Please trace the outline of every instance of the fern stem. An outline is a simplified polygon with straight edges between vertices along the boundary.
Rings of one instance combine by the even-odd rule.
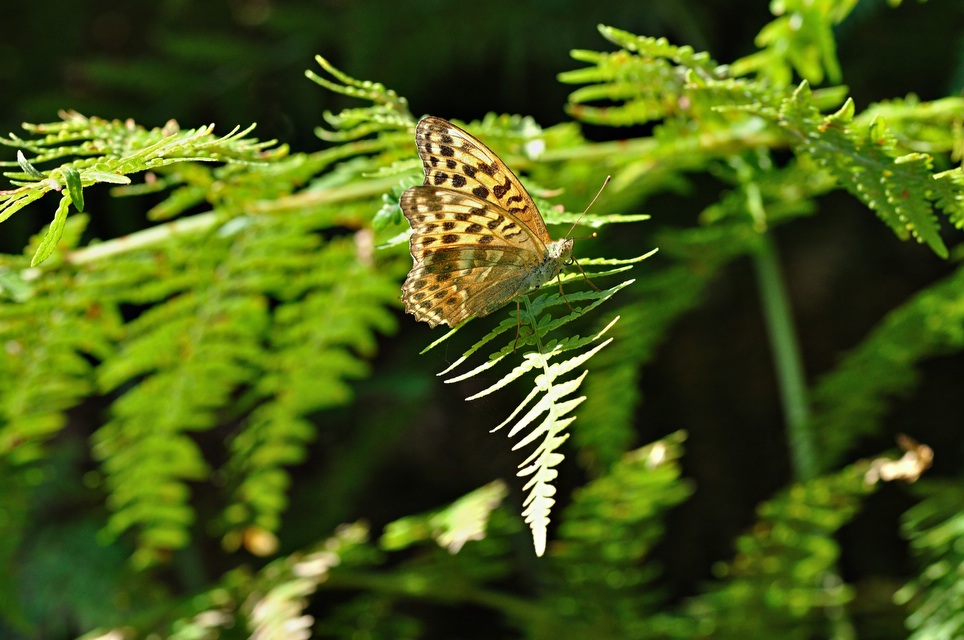
[[[752,255],[760,291],[760,299],[773,353],[773,361],[777,376],[790,445],[790,455],[796,480],[802,483],[815,478],[819,472],[813,431],[809,424],[810,413],[803,371],[803,364],[790,310],[790,303],[780,270],[776,247],[771,236],[761,232],[759,245]],[[838,640],[854,640],[856,633],[844,607],[837,605],[827,607],[826,614],[832,629],[832,637]],[[843,584],[838,573],[831,569],[823,577],[823,588],[829,591]],[[764,212],[761,203],[755,214]],[[749,193],[751,203],[755,192],[751,189]],[[754,215],[758,221],[763,219]]]
[[[66,257],[67,262],[77,265],[95,262],[118,255],[149,248],[160,244],[173,237],[203,233],[226,220],[216,212],[208,212],[163,223],[134,233],[72,251]],[[314,208],[335,203],[376,197],[398,184],[398,175],[384,178],[375,178],[360,184],[350,184],[317,191],[307,191],[276,200],[257,202],[248,205],[244,212],[250,215],[274,214],[297,209]]]
[[[773,358],[781,396],[783,413],[788,432],[790,451],[795,477],[801,483],[816,477],[818,470],[813,434],[808,426],[809,410],[807,403],[802,361],[793,323],[787,294],[779,267],[776,250],[772,238],[766,233],[760,235],[761,241],[757,250],[752,255],[758,282],[762,308],[771,346]]]
[[[539,333],[537,329],[537,319],[531,311],[530,302],[528,295],[524,295],[522,298],[525,304],[526,310],[530,325],[534,335],[539,354],[545,354]],[[543,367],[544,371],[548,376],[548,362],[543,361]]]
[[[652,161],[662,158],[668,158],[677,162],[690,156],[704,158],[706,154],[724,155],[736,153],[755,148],[782,148],[788,145],[787,137],[767,131],[749,133],[738,131],[720,131],[715,133],[681,138],[667,149],[666,143],[652,137],[583,144],[575,146],[548,149],[538,156],[538,163],[563,162],[576,160],[627,161]],[[536,163],[529,157],[509,154],[502,158],[512,166],[524,171]]]
[[[815,450],[814,437],[809,425],[809,407],[807,403],[802,360],[790,309],[788,297],[780,269],[775,245],[770,234],[761,233],[759,247],[752,255],[757,277],[763,312],[769,335],[788,433],[795,478],[802,483],[815,478],[819,471]],[[832,628],[832,637],[837,640],[851,640],[856,637],[852,624],[845,609],[840,606],[831,606],[825,612]],[[750,208],[755,220],[762,221],[763,208],[761,202],[757,201],[758,209],[754,204],[756,190],[748,189]],[[825,589],[839,588],[841,580],[836,571],[830,570],[823,578]]]

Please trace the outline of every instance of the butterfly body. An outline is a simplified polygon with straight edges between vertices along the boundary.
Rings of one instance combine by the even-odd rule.
[[[469,317],[482,317],[499,309],[508,302],[556,277],[572,253],[572,239],[551,240],[541,215],[519,180],[492,151],[465,131],[440,118],[426,117],[416,127],[416,141],[426,178],[423,185],[410,188],[401,196],[400,205],[413,230],[409,247],[414,263],[402,287],[405,310],[434,327],[441,323],[455,326]]]

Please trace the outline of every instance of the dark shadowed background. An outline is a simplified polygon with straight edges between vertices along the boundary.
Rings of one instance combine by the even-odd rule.
[[[556,81],[558,73],[581,66],[569,57],[570,49],[612,49],[595,30],[598,23],[703,49],[723,64],[754,51],[753,36],[771,19],[766,2],[755,0],[549,1],[291,1],[245,0],[206,2],[180,0],[116,3],[53,0],[10,4],[2,12],[9,27],[0,42],[0,132],[19,132],[19,122],[51,122],[63,108],[109,118],[131,118],[151,128],[174,118],[185,128],[214,122],[219,133],[257,122],[256,136],[288,143],[297,152],[325,146],[312,133],[324,113],[358,104],[320,88],[303,77],[318,53],[353,77],[381,82],[409,99],[412,112],[470,121],[491,112],[532,115],[543,126],[566,121],[565,100],[571,88]],[[659,556],[672,589],[681,596],[709,577],[712,562],[730,557],[732,538],[752,522],[754,506],[790,480],[790,466],[776,385],[751,266],[737,261],[713,287],[708,299],[674,328],[642,379],[644,403],[638,413],[638,445],[681,428],[690,433],[684,466],[698,487],[695,496],[675,512]],[[288,549],[317,538],[339,522],[365,516],[377,526],[398,517],[437,506],[498,477],[511,477],[518,462],[502,436],[487,433],[517,402],[511,394],[466,405],[463,399],[481,384],[443,386],[434,376],[458,351],[456,347],[417,354],[436,335],[399,311],[401,331],[383,342],[373,376],[357,385],[358,403],[322,418],[336,426],[321,433],[309,464],[300,469],[282,541]],[[810,381],[833,366],[889,310],[951,269],[922,245],[900,242],[861,203],[839,192],[823,199],[819,215],[782,227],[776,234]],[[844,80],[859,109],[874,101],[915,93],[925,100],[960,94],[964,83],[964,6],[959,0],[912,1],[894,10],[883,1],[865,3],[837,30]],[[960,427],[964,426],[964,359],[956,355],[927,363],[920,395],[894,405],[888,437],[865,443],[868,456],[892,446],[895,433],[906,432],[938,450],[934,474],[961,469]],[[841,534],[862,541],[845,555],[844,579],[903,583],[908,557],[896,533],[898,515],[909,505],[897,489],[883,488],[871,517],[859,518]],[[396,441],[372,440],[365,454],[382,457],[384,469],[376,486],[360,486],[347,472],[340,497],[311,494],[312,478],[341,473],[350,466],[341,455],[358,447],[366,428],[387,420],[412,424]],[[92,236],[108,238],[146,227],[144,199],[117,200],[94,188],[87,194]],[[701,209],[719,196],[721,184],[697,177],[689,194],[660,196],[646,203],[654,225],[693,225]],[[54,200],[46,199],[2,224],[0,251],[17,252],[53,215]],[[644,224],[625,252],[636,256],[654,247]],[[640,133],[587,126],[587,135],[597,141]],[[578,466],[563,466],[560,495],[582,480]],[[387,387],[412,399],[401,406],[384,402]],[[311,506],[320,500],[329,503],[322,522]],[[13,160],[13,151],[0,149],[3,160]]]

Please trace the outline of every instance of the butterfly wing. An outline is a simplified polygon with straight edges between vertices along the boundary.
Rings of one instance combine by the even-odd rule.
[[[543,282],[542,267],[545,263],[546,246],[512,214],[491,202],[451,189],[424,185],[409,189],[401,196],[400,205],[413,230],[410,245],[414,265],[402,287],[402,299],[408,312],[433,327],[443,323],[455,326],[470,316],[481,317],[499,308],[510,300]]]
[[[524,225],[545,245],[551,240],[542,216],[522,184],[509,168],[485,145],[467,132],[443,119],[429,116],[420,120],[416,128],[416,143],[419,155],[423,162],[425,177],[424,185],[449,188],[485,201],[506,212]]]

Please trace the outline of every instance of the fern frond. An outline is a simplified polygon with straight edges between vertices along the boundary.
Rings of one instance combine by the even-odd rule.
[[[796,485],[758,507],[759,522],[736,541],[737,554],[733,561],[717,569],[720,581],[711,591],[686,604],[685,611],[693,620],[661,620],[657,624],[676,631],[695,625],[684,634],[672,637],[691,637],[695,628],[712,629],[712,636],[722,638],[765,637],[778,628],[789,639],[832,637],[833,611],[853,599],[853,590],[833,575],[840,551],[834,534],[854,517],[866,496],[876,491],[880,480],[871,473],[874,466],[888,459],[855,463],[836,473]]]
[[[2,256],[0,260],[0,270],[8,284],[3,287],[14,300],[0,299],[0,344],[4,344],[4,354],[0,361],[0,387],[4,392],[0,397],[0,458],[16,466],[44,458],[44,444],[65,425],[64,413],[94,391],[94,367],[91,360],[109,357],[115,352],[114,343],[122,322],[115,309],[89,290],[81,286],[71,274],[61,273],[54,277],[39,278],[28,268],[24,257]],[[67,247],[78,242],[86,222],[86,216],[80,215],[69,221],[63,239]]]
[[[855,116],[855,122],[859,122],[861,126],[869,125],[880,118],[885,121],[894,133],[901,148],[906,152],[920,152],[935,155],[950,154],[950,161],[960,161],[961,155],[962,132],[960,128],[960,115],[964,105],[964,97],[949,97],[923,102],[916,96],[912,94],[903,98],[887,100],[871,104],[862,112]]]
[[[923,566],[918,577],[900,590],[894,598],[898,603],[911,605],[912,611],[905,622],[912,633],[909,640],[927,640],[937,638],[957,638],[964,634],[964,618],[961,614],[964,609],[964,550],[960,544],[964,531],[964,513],[960,512],[964,500],[964,492],[959,484],[942,486],[936,485],[923,489],[931,495],[905,513],[902,519],[902,535],[909,541],[914,554]]]
[[[553,589],[549,598],[560,603],[555,607],[561,618],[553,623],[568,637],[605,637],[609,638],[656,637],[649,630],[649,616],[658,611],[659,597],[650,589],[657,572],[646,558],[665,532],[663,518],[666,511],[687,499],[693,493],[693,487],[681,479],[680,461],[685,434],[678,432],[645,447],[624,454],[605,474],[573,493],[573,501],[563,512],[557,538],[550,549]],[[603,602],[596,595],[601,592],[607,593]]]
[[[139,527],[139,551],[134,560],[140,564],[156,563],[161,552],[183,546],[188,538],[187,530],[194,517],[188,502],[189,493],[186,482],[204,479],[210,471],[195,441],[186,433],[207,430],[219,424],[219,415],[234,393],[257,380],[260,346],[269,318],[265,299],[254,291],[242,296],[231,279],[223,280],[217,277],[219,267],[231,271],[232,265],[185,262],[183,282],[194,286],[149,310],[128,325],[127,338],[120,344],[120,357],[106,361],[100,368],[100,385],[105,392],[125,390],[112,406],[113,418],[94,435],[94,454],[102,461],[111,492],[110,503],[114,511],[107,528],[115,536],[132,527]]]
[[[538,442],[534,451],[520,465],[519,476],[531,476],[523,489],[529,492],[524,502],[523,516],[531,528],[536,555],[544,554],[546,543],[546,530],[554,501],[556,468],[564,456],[556,451],[569,436],[563,432],[575,418],[571,413],[585,398],[573,396],[587,373],[567,379],[567,375],[590,359],[612,340],[598,342],[618,318],[594,335],[584,338],[577,335],[546,341],[551,332],[571,322],[611,297],[619,290],[631,284],[629,280],[607,290],[570,293],[564,298],[558,294],[543,294],[533,300],[523,295],[527,334],[521,335],[521,315],[507,319],[471,347],[440,375],[446,375],[485,345],[515,328],[520,334],[482,364],[463,374],[446,379],[447,383],[465,380],[493,367],[521,346],[532,345],[536,349],[524,353],[522,362],[497,381],[466,400],[472,400],[486,396],[529,373],[541,371],[535,378],[533,388],[523,402],[494,431],[510,425],[509,438],[528,428],[528,432],[512,448],[518,449]],[[556,306],[582,302],[591,301],[586,307],[571,307],[569,313],[555,318],[544,310]],[[581,352],[568,359],[556,362],[562,355],[571,352]],[[601,260],[597,264],[613,264],[626,261]]]
[[[850,100],[834,114],[824,117],[812,103],[808,85],[804,83],[781,105],[778,117],[779,125],[793,134],[798,152],[811,156],[837,179],[843,187],[873,210],[902,240],[912,236],[926,244],[941,257],[947,257],[948,251],[939,234],[939,226],[933,212],[934,186],[930,155],[920,153],[904,154],[899,151],[894,137],[881,120],[874,120],[866,130],[852,126],[854,109]]]
[[[106,359],[98,368],[102,391],[119,394],[113,405],[113,419],[94,436],[95,454],[102,460],[115,513],[107,529],[115,536],[133,527],[139,537],[138,563],[154,563],[167,551],[185,544],[193,512],[186,482],[206,478],[210,470],[190,432],[207,431],[234,420],[244,425],[233,440],[225,476],[234,501],[224,510],[225,543],[235,546],[251,526],[274,532],[287,502],[288,475],[285,466],[301,461],[316,428],[305,420],[309,413],[350,400],[346,381],[368,374],[366,360],[374,351],[373,331],[390,331],[395,324],[386,308],[397,304],[397,289],[390,271],[377,273],[363,245],[353,237],[334,238],[320,247],[316,230],[327,226],[335,207],[347,222],[350,207],[311,206],[310,215],[266,216],[246,215],[227,220],[223,211],[195,216],[118,241],[104,243],[70,254],[71,264],[84,270],[84,282],[104,305],[147,305],[138,318],[128,323],[116,357]]]
[[[624,48],[614,53],[573,52],[576,59],[596,65],[560,76],[566,82],[589,84],[570,95],[570,111],[582,120],[615,126],[660,120],[646,155],[614,180],[633,181],[652,171],[654,160],[685,168],[688,159],[702,167],[711,156],[728,157],[752,149],[792,146],[797,156],[813,159],[843,187],[874,211],[902,239],[913,237],[942,257],[948,256],[934,211],[935,205],[956,225],[963,224],[961,182],[947,173],[934,174],[933,165],[947,162],[932,153],[950,151],[953,139],[948,133],[954,126],[956,98],[918,107],[912,115],[898,104],[873,107],[856,117],[853,103],[847,100],[837,112],[826,117],[820,110],[839,103],[844,92],[839,88],[812,94],[806,81],[788,96],[781,83],[774,85],[757,78],[736,78],[732,69],[717,66],[701,55],[654,40],[603,28],[604,35]],[[815,43],[804,56],[817,55],[812,59],[792,61],[807,76],[834,73],[835,56],[825,43]],[[815,35],[840,18],[836,9],[823,5],[809,9]],[[897,130],[886,127],[881,114],[895,114],[900,121]],[[589,107],[585,103],[598,100],[615,101],[615,106]],[[750,63],[743,72],[756,68]]]
[[[306,70],[305,74],[309,79],[330,91],[372,103],[369,107],[343,110],[337,115],[325,110],[323,116],[326,121],[340,131],[329,131],[319,127],[315,130],[316,135],[323,140],[343,142],[358,139],[379,131],[397,130],[414,124],[414,119],[409,110],[407,100],[382,84],[377,82],[357,80],[336,68],[318,54],[314,59],[334,80],[321,76],[310,70]]]
[[[568,338],[542,350],[525,354],[533,368],[541,368],[543,373],[536,376],[534,388],[529,395],[506,420],[493,430],[497,430],[512,423],[508,437],[514,436],[540,418],[542,422],[529,430],[528,434],[513,446],[514,450],[540,440],[536,448],[520,465],[519,477],[532,476],[522,489],[530,492],[525,500],[523,515],[532,532],[536,554],[541,556],[545,552],[547,526],[555,492],[554,481],[557,475],[556,468],[564,456],[556,451],[569,436],[563,432],[576,417],[568,415],[584,400],[584,396],[570,398],[576,391],[586,375],[586,371],[577,377],[562,381],[561,377],[583,364],[612,341],[606,340],[570,359],[557,363],[550,363],[550,359],[565,352],[581,348],[600,339],[618,318],[597,334],[588,338]],[[482,393],[472,397],[480,397],[501,385],[497,383]],[[528,307],[527,314],[532,322],[536,318]],[[536,332],[547,331],[542,326]],[[534,405],[530,403],[540,396]]]
[[[493,512],[501,503],[509,491],[503,481],[495,481],[468,494],[442,509],[428,514],[405,517],[387,525],[379,545],[386,550],[399,550],[421,541],[431,539],[435,540],[439,546],[446,549],[451,553],[458,553],[467,541],[484,539],[489,519]]]
[[[186,163],[191,161],[261,163],[286,153],[285,148],[267,149],[275,143],[244,139],[253,127],[243,130],[236,129],[224,136],[213,136],[213,125],[182,131],[175,121],[170,121],[164,128],[147,130],[132,123],[85,117],[75,112],[61,113],[62,122],[39,125],[24,125],[27,130],[37,135],[37,139],[27,140],[11,135],[9,140],[0,138],[0,143],[35,153],[35,157],[29,162],[20,154],[22,173],[4,172],[19,189],[0,192],[0,223],[31,202],[38,200],[51,191],[62,192],[53,222],[33,257],[32,266],[47,259],[60,239],[70,204],[83,211],[83,188],[100,183],[129,184],[128,175],[177,163]],[[42,173],[33,165],[71,156],[80,157]]]
[[[666,117],[678,111],[680,98],[688,71],[711,76],[716,74],[717,65],[707,54],[695,52],[689,47],[678,47],[671,45],[664,39],[642,37],[599,24],[598,29],[604,37],[622,47],[621,51],[610,53],[576,50],[570,53],[574,59],[594,65],[587,68],[560,73],[558,77],[562,83],[591,85],[574,91],[569,97],[568,111],[575,117],[588,122],[613,126],[641,124]],[[623,104],[610,107],[592,107],[585,103],[599,100],[612,100]]]
[[[762,50],[734,62],[732,72],[736,75],[756,73],[767,79],[773,86],[785,87],[791,84],[794,72],[813,84],[820,84],[826,76],[830,82],[840,82],[842,75],[837,55],[833,28],[848,16],[857,2],[853,0],[845,2],[810,2],[803,0],[790,0],[782,2],[774,20],[763,27],[754,41]]]
[[[878,431],[890,399],[908,394],[918,383],[917,365],[926,358],[960,352],[964,347],[964,268],[959,268],[952,275],[922,291],[900,307],[892,311],[835,370],[822,378],[813,391],[813,415],[811,423],[823,463],[829,469],[858,441]]]
[[[607,300],[620,290],[633,282],[631,279],[601,292],[579,292],[567,295],[566,300],[592,300],[591,304],[575,313],[561,316],[547,329],[552,330],[577,319],[579,315],[595,308]],[[481,348],[499,336],[511,332],[513,336],[518,328],[521,333],[520,318],[513,314],[469,348],[449,366],[437,375],[442,376],[446,375],[458,367]],[[491,354],[488,360],[474,369],[463,374],[447,379],[448,383],[458,382],[474,376],[490,368],[514,351],[519,344],[514,340],[506,343],[497,353]],[[545,306],[561,305],[566,303],[561,296],[550,294],[538,296],[530,305],[539,312]],[[420,352],[424,353],[451,337],[461,327],[455,327]],[[528,367],[512,378],[513,380],[532,369]],[[519,341],[528,341],[532,334],[524,338],[520,332]],[[592,273],[593,278],[603,274]],[[625,269],[613,270],[617,274]],[[584,264],[591,261],[587,260],[579,263]],[[494,391],[504,385],[489,390]],[[569,279],[566,275],[562,281]],[[506,384],[512,381],[506,379]],[[612,263],[607,261],[601,264]]]
[[[947,213],[951,223],[958,229],[964,229],[964,169],[959,168],[935,174],[933,187],[935,195],[935,203],[937,207]]]
[[[275,321],[267,335],[272,350],[254,390],[258,404],[230,444],[231,457],[225,469],[225,477],[233,486],[234,502],[224,510],[229,539],[237,541],[245,527],[253,525],[272,531],[278,530],[281,515],[286,508],[289,477],[285,467],[304,461],[306,444],[315,437],[315,429],[305,418],[312,413],[351,402],[352,394],[349,381],[367,376],[369,372],[368,360],[375,352],[374,332],[388,333],[394,330],[395,322],[388,310],[397,300],[397,285],[394,279],[378,276],[371,268],[355,261],[356,248],[353,241],[334,240],[314,253],[315,269],[292,276],[298,289],[296,298],[278,307],[274,313]],[[310,358],[305,357],[306,350],[314,355]]]

